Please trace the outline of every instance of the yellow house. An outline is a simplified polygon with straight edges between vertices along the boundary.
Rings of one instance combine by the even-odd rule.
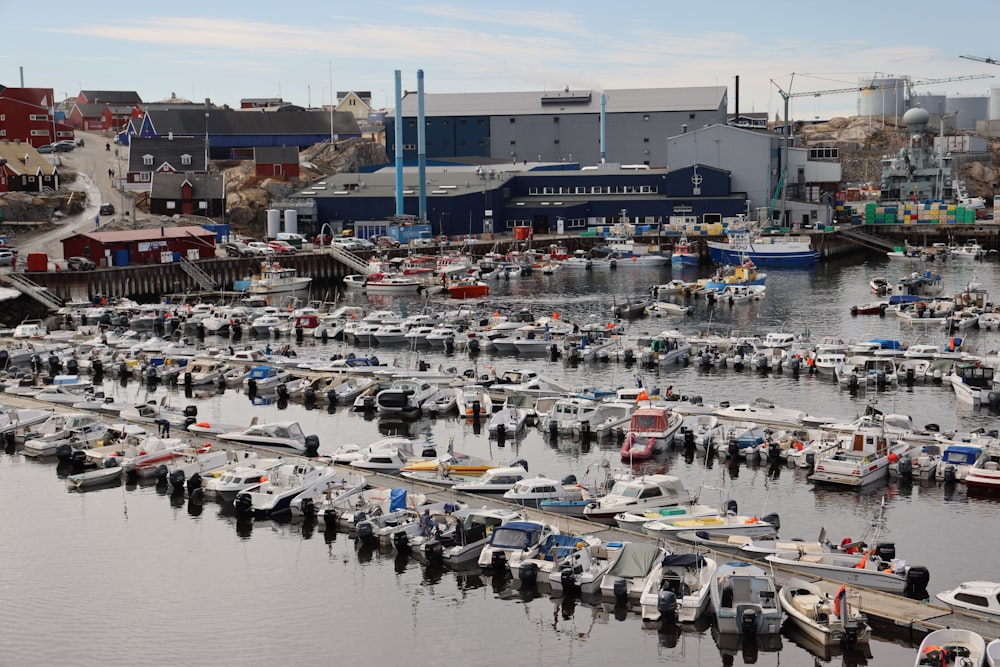
[[[366,121],[372,109],[371,103],[372,99],[370,91],[338,91],[337,96],[338,102],[335,108],[336,111],[346,111],[351,113],[357,121]]]

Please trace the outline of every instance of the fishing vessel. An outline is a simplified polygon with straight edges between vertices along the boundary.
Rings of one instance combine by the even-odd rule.
[[[755,229],[748,227],[741,229],[730,228],[725,241],[707,241],[711,259],[717,263],[726,264],[742,263],[747,258],[759,266],[803,267],[816,265],[820,254],[812,248],[809,236],[793,236],[785,234],[764,235]]]

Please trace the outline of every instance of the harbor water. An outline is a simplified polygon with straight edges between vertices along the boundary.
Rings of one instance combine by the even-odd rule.
[[[485,665],[604,665],[617,663],[687,665],[912,665],[917,643],[875,633],[869,652],[816,656],[786,629],[780,651],[760,651],[754,642],[722,647],[709,622],[678,629],[644,625],[639,615],[596,602],[515,590],[507,576],[448,571],[392,552],[362,547],[347,533],[325,532],[308,522],[239,520],[231,508],[212,502],[197,505],[153,485],[127,484],[81,493],[67,491],[62,467],[10,451],[0,456],[0,507],[4,508],[0,546],[0,633],[4,648],[0,664],[33,665],[239,664],[244,665],[396,664]],[[900,557],[930,570],[930,595],[971,579],[997,580],[996,554],[1000,552],[1000,504],[994,498],[970,496],[963,485],[892,481],[858,491],[813,487],[804,470],[750,463],[728,464],[670,450],[655,459],[655,467],[676,475],[706,503],[716,503],[722,492],[737,501],[742,514],[780,514],[782,536],[815,539],[822,527],[833,540],[861,534],[885,499],[885,541],[894,542]],[[827,377],[679,366],[647,369],[616,363],[571,363],[561,359],[409,350],[404,346],[373,349],[382,361],[413,368],[420,362],[483,374],[528,366],[575,387],[616,388],[642,383],[711,402],[749,402],[759,397],[816,415],[853,419],[874,400],[881,411],[910,414],[916,424],[938,423],[943,431],[998,427],[997,415],[960,406],[949,387],[922,383],[854,394]],[[927,268],[942,273],[948,294],[975,282],[1000,295],[1000,268],[995,260],[908,265],[869,255],[802,270],[769,270],[765,300],[732,306],[696,299],[692,316],[635,319],[628,330],[760,334],[775,331],[850,339],[890,338],[912,343],[945,343],[945,330],[912,328],[890,317],[851,317],[850,306],[874,300],[867,283],[876,275],[896,279]],[[536,429],[500,445],[472,423],[452,418],[405,420],[372,418],[344,407],[307,409],[300,403],[250,397],[235,389],[185,396],[184,389],[106,380],[105,393],[137,402],[167,398],[173,406],[197,405],[199,418],[234,423],[297,420],[305,433],[319,435],[321,454],[346,443],[366,444],[386,435],[405,434],[444,452],[451,440],[456,451],[503,461],[526,459],[532,473],[592,478],[607,465],[619,466],[619,443],[550,436]],[[607,323],[614,306],[678,275],[624,264],[614,272],[562,271],[495,282],[484,312],[523,308],[580,323]],[[966,348],[982,353],[1000,348],[1000,333],[973,330],[964,335]],[[340,342],[319,342],[290,343],[302,358],[347,352]],[[355,303],[417,312],[422,300],[372,299],[356,294],[345,298]],[[434,309],[456,306],[437,296]]]

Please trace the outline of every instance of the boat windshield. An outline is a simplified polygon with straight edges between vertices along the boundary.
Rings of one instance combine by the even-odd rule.
[[[617,482],[609,493],[608,495],[618,496],[628,498],[637,498],[640,492],[640,488],[623,482]]]
[[[496,548],[511,549],[523,549],[528,547],[536,541],[536,531],[526,531],[524,530],[501,527],[494,529],[491,540],[491,545]]]

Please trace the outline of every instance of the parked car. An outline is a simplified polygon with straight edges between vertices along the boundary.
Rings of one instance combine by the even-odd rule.
[[[272,256],[275,254],[275,250],[266,243],[259,241],[254,241],[247,244],[248,247],[258,256]]]
[[[0,266],[9,266],[13,265],[15,256],[11,250],[5,249],[0,249]]]
[[[51,144],[48,144],[37,147],[36,150],[37,152],[42,154],[53,153],[57,151]]]
[[[96,269],[96,263],[88,258],[80,256],[74,256],[67,259],[67,265],[68,269],[76,271],[88,271]]]
[[[52,144],[56,151],[61,152],[70,152],[74,150],[77,144],[72,140],[60,140]]]
[[[391,236],[387,236],[383,235],[376,238],[375,245],[382,248],[397,248],[401,245],[399,241]]]
[[[356,243],[353,238],[345,238],[334,238],[331,243],[331,245],[344,250],[355,251],[362,249],[360,245]]]
[[[223,247],[228,257],[253,257],[257,253],[245,243],[234,242],[224,243]]]
[[[99,215],[114,215],[115,211],[115,207],[110,203],[102,203],[99,210]]]
[[[280,240],[273,240],[268,242],[268,246],[274,250],[276,254],[296,254],[296,248],[286,241]]]
[[[350,240],[354,242],[358,250],[372,250],[376,247],[374,243],[368,240],[357,237],[351,237]]]

